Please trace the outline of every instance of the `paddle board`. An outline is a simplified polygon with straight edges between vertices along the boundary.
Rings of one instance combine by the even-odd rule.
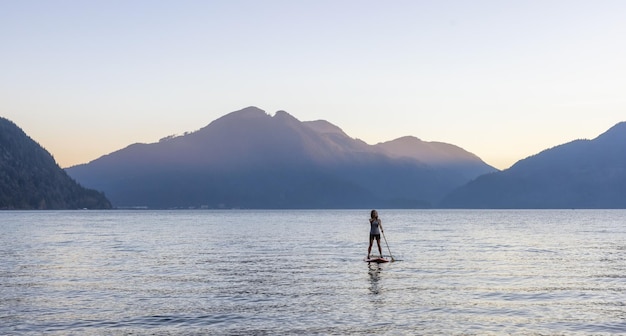
[[[371,257],[368,259],[369,258],[364,258],[364,261],[367,262],[385,263],[390,261],[389,259],[378,257]]]

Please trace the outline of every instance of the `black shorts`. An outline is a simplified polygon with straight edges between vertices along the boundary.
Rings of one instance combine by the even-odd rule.
[[[378,241],[380,240],[380,234],[370,234],[370,240],[374,240],[374,239]]]

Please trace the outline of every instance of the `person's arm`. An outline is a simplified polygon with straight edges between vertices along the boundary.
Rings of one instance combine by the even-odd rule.
[[[381,232],[384,232],[382,224],[382,220],[380,218],[378,219],[379,225]]]

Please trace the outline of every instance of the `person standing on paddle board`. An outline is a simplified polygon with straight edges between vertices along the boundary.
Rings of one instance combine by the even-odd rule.
[[[378,218],[378,214],[376,210],[372,210],[370,216],[369,223],[370,221],[370,227],[369,244],[367,258],[369,259],[374,239],[376,240],[380,255],[382,258],[382,250],[380,242],[381,231],[384,232],[382,225],[382,221]]]

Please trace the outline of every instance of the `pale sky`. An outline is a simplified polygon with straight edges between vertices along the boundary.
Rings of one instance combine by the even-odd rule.
[[[272,114],[283,109],[302,121],[324,119],[342,128],[347,134],[373,144],[411,134],[425,141],[440,141],[460,146],[501,170],[536,152],[577,139],[595,137],[626,118],[626,0],[428,1],[273,0],[169,1],[0,0],[0,115],[11,120],[54,155],[61,168],[85,163],[136,142],[151,143],[169,135],[193,131],[228,113],[252,105]]]

